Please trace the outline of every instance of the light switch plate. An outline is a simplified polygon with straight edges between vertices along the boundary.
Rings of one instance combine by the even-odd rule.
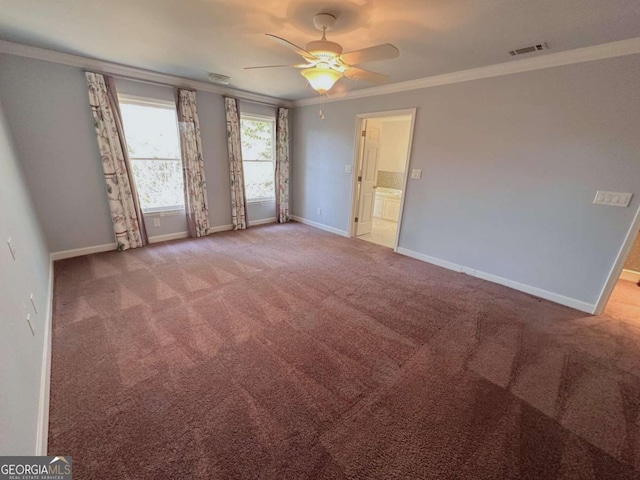
[[[421,178],[422,170],[420,169],[412,169],[411,175],[411,179],[419,179]]]
[[[345,173],[351,173],[352,171],[352,166],[351,164],[347,164],[346,166],[345,164]]]
[[[596,195],[594,199],[593,204],[612,206],[621,207],[628,207],[630,203],[633,193],[618,192],[604,191],[597,191]]]

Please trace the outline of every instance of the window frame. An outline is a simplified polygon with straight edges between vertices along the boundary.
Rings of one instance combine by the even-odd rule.
[[[272,160],[263,160],[251,159],[245,160],[244,155],[243,156],[243,171],[244,169],[244,161],[253,162],[258,162],[271,163],[273,168],[274,186],[274,193],[273,197],[259,197],[251,199],[246,199],[247,204],[275,203],[275,179],[276,157],[276,117],[274,116],[263,115],[259,114],[245,113],[240,112],[240,127],[241,143],[242,141],[242,120],[244,119],[270,123],[272,127]]]
[[[144,107],[159,108],[175,111],[176,130],[178,133],[178,142],[180,142],[180,134],[176,104],[172,101],[126,94],[117,94],[119,104],[126,104]],[[183,196],[183,205],[178,205],[157,207],[145,208],[141,208],[143,215],[156,215],[165,213],[170,214],[176,214],[180,212],[185,212],[186,204]],[[183,170],[181,155],[178,159],[170,158],[152,158],[130,157],[130,160],[134,160],[151,161],[155,160],[166,161],[180,161]],[[123,124],[124,133],[126,139],[126,131]],[[183,184],[183,195],[184,193],[184,182]]]

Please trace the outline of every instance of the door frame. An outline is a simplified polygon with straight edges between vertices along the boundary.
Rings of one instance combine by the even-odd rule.
[[[363,145],[361,133],[364,120],[378,118],[401,116],[411,116],[410,131],[407,154],[405,161],[401,200],[400,201],[400,209],[393,251],[397,252],[400,235],[406,195],[406,190],[410,173],[409,169],[411,157],[417,107],[405,109],[362,113],[356,114],[355,122],[354,145],[354,150],[352,166],[351,199],[351,204],[349,214],[349,228],[348,237],[355,237],[356,231],[355,215],[358,210],[359,195],[358,194],[358,169],[361,151]]]
[[[603,311],[623,270],[626,261],[632,249],[636,239],[640,234],[640,208],[638,208],[633,221],[619,250],[615,261],[612,266],[607,279],[602,289],[598,300],[592,313],[599,316]]]

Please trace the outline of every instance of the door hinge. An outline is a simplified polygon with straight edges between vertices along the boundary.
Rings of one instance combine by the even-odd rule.
[[[355,217],[354,222],[357,223],[358,223],[358,217]]]
[[[366,137],[366,130],[363,130],[361,133],[362,138],[363,137]]]
[[[362,181],[362,176],[358,176],[357,181],[360,182]]]

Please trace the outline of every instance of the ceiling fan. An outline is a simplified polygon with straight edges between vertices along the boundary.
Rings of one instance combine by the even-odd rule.
[[[353,66],[369,62],[395,58],[399,56],[399,51],[394,45],[387,43],[342,54],[343,50],[341,45],[326,39],[326,32],[332,29],[336,21],[336,16],[322,12],[314,17],[314,24],[317,29],[322,31],[322,39],[309,42],[304,49],[280,37],[271,34],[267,35],[294,51],[304,59],[305,63],[290,65],[277,65],[250,67],[244,69],[252,69],[286,67],[291,67],[303,69],[301,73],[309,82],[312,87],[321,94],[326,94],[342,76],[352,80],[363,80],[375,84],[384,84],[389,80],[389,76]]]

